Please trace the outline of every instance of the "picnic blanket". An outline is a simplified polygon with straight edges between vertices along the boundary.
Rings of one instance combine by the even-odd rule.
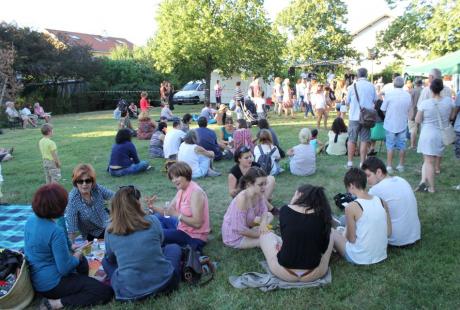
[[[331,272],[330,267],[324,277],[320,279],[310,282],[289,282],[281,280],[271,273],[269,269],[266,261],[261,261],[260,264],[267,273],[266,274],[255,272],[249,272],[245,273],[240,276],[230,276],[229,281],[232,286],[238,289],[251,288],[257,288],[264,292],[280,289],[302,288],[322,286],[323,285],[330,284],[332,280]]]
[[[10,205],[8,206],[0,206],[0,248],[5,248],[17,250],[22,250],[24,247],[24,232],[25,224],[28,218],[33,212],[31,205]]]

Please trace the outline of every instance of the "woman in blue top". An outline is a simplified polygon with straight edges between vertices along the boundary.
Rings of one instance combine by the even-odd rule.
[[[78,232],[90,242],[95,238],[103,240],[105,231],[109,218],[109,212],[105,205],[106,201],[110,200],[113,196],[114,192],[101,185],[96,183],[96,173],[93,167],[89,164],[79,164],[73,169],[72,180],[74,187],[69,193],[68,204],[65,213],[67,228],[69,235],[69,239],[73,242]]]
[[[140,161],[138,157],[136,149],[134,145],[131,141],[131,133],[129,129],[125,128],[119,130],[116,136],[115,141],[116,142],[112,147],[111,155],[108,169],[109,173],[113,176],[122,176],[130,174],[134,174],[150,169],[151,167],[147,161]]]
[[[180,280],[180,268],[181,248],[176,244],[168,244],[162,250],[161,245],[164,239],[163,232],[159,221],[154,215],[146,215],[141,207],[139,190],[132,186],[122,186],[112,199],[111,221],[106,230],[105,239],[106,256],[102,262],[104,269],[111,280],[111,284],[114,290],[116,299],[125,301],[132,300],[137,300],[161,293],[167,293],[177,288]]]
[[[109,287],[92,278],[88,277],[88,263],[82,254],[77,251],[72,255],[68,249],[65,231],[55,223],[56,219],[62,217],[67,204],[67,191],[60,185],[55,183],[45,185],[38,189],[33,198],[32,207],[35,214],[30,216],[25,226],[25,254],[29,263],[32,283],[35,290],[46,298],[43,302],[43,306],[49,309],[59,309],[65,307],[86,307],[109,302],[113,296],[113,290]]]

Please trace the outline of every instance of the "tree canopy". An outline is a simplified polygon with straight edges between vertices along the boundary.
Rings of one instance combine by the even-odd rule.
[[[351,36],[345,27],[346,23],[347,6],[343,1],[339,0],[309,1],[301,0],[293,0],[278,16],[276,22],[284,31],[288,38],[287,49],[284,56],[291,64],[307,62],[310,60],[337,60],[355,56],[356,54],[350,46],[352,40]]]
[[[460,49],[460,2],[456,0],[411,0],[408,4],[403,14],[395,19],[388,29],[379,35],[379,46],[388,51],[403,49],[413,50],[417,49],[429,51],[431,57],[441,56],[447,53]],[[388,0],[390,5],[401,5],[403,1],[399,0]]]
[[[278,55],[281,51],[283,40],[277,33],[267,18],[263,6],[263,0],[166,0],[161,3],[156,17],[158,30],[153,40],[149,42],[148,47],[157,68],[166,73],[174,73],[181,78],[200,79],[205,78],[209,86],[212,70],[219,69],[225,77],[243,71],[259,76],[267,76],[277,70],[281,65],[281,61]]]

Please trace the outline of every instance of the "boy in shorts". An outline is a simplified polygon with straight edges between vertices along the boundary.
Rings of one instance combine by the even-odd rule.
[[[47,123],[42,126],[41,130],[43,137],[39,142],[39,148],[42,156],[45,175],[46,183],[58,182],[61,178],[61,169],[60,171],[61,164],[57,154],[57,147],[54,141],[50,140],[53,135],[53,128],[51,124]]]

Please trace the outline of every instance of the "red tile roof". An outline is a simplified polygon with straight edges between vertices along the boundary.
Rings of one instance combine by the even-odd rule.
[[[129,41],[123,38],[109,37],[105,36],[74,32],[49,29],[45,30],[60,41],[66,44],[87,45],[91,46],[93,52],[108,53],[112,50],[117,46],[121,45],[125,45],[132,50],[134,45]]]

